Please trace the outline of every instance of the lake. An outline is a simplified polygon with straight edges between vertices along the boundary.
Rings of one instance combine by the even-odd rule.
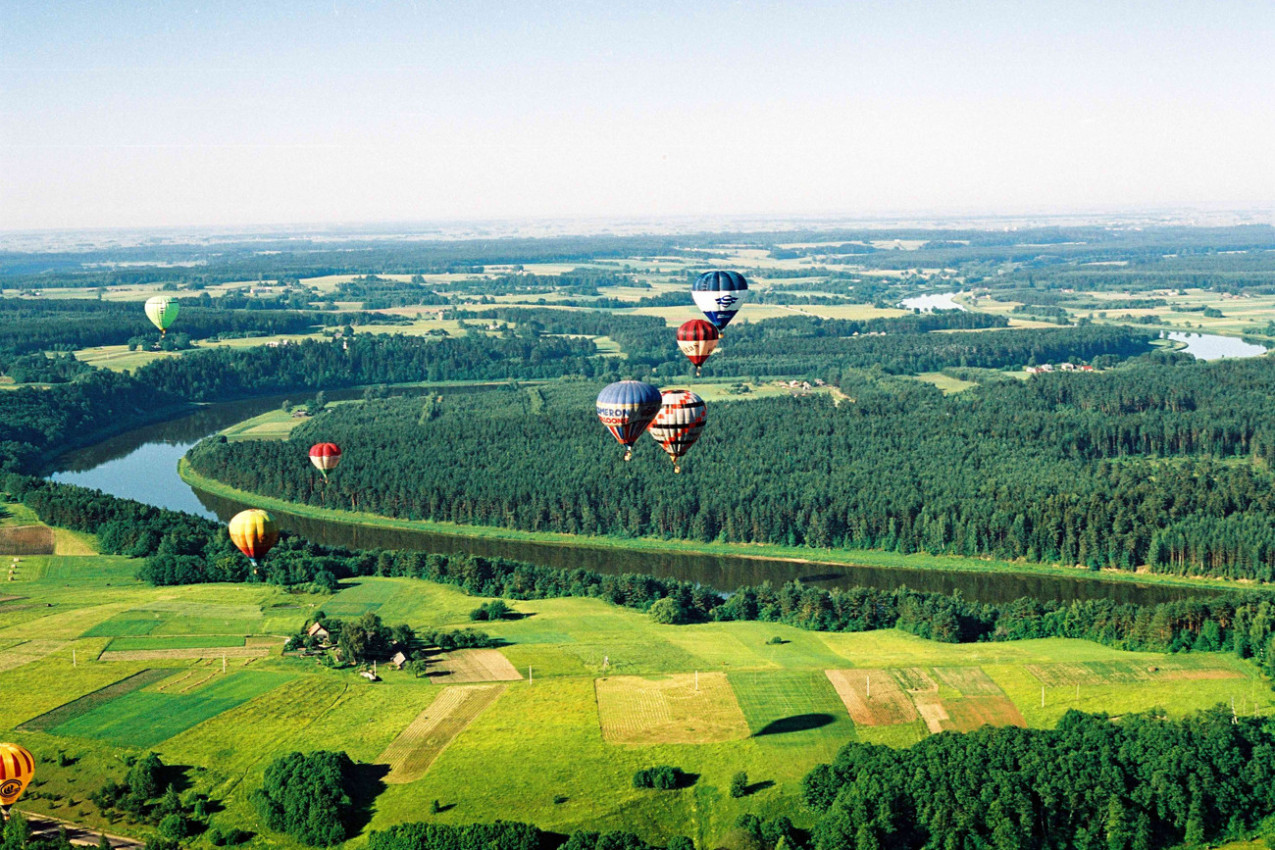
[[[965,307],[955,301],[954,297],[961,293],[955,292],[947,292],[915,296],[902,300],[899,305],[902,309],[915,310],[919,309],[923,312],[937,310],[958,310],[965,311]]]
[[[488,557],[503,557],[564,569],[580,568],[608,574],[639,573],[698,582],[725,591],[767,580],[777,584],[797,579],[814,586],[850,588],[858,585],[891,590],[902,586],[942,593],[961,592],[966,598],[989,603],[1007,602],[1024,596],[1065,601],[1100,598],[1143,604],[1213,595],[1216,590],[1093,578],[1006,572],[961,572],[913,568],[888,568],[811,563],[780,558],[637,551],[591,544],[588,537],[571,544],[496,539],[419,531],[376,528],[271,511],[281,528],[322,544],[355,548],[390,548],[452,553],[460,551]],[[278,407],[283,396],[207,406],[192,414],[132,431],[62,457],[52,480],[100,489],[117,496],[222,521],[251,506],[193,489],[177,475],[177,462],[198,440],[245,419]],[[329,398],[358,397],[360,391],[330,392]],[[452,388],[452,392],[473,392],[474,388]],[[448,392],[438,389],[413,391]]]
[[[1164,335],[1169,339],[1186,343],[1184,351],[1201,360],[1211,360],[1240,357],[1252,357],[1265,354],[1267,349],[1263,346],[1247,342],[1238,338],[1213,334],[1190,333],[1173,331]]]

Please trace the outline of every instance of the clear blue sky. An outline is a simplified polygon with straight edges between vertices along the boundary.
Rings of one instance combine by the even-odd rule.
[[[847,214],[936,211],[1007,212],[1188,205],[1275,206],[1275,2],[1071,2],[835,2],[829,3],[411,2],[35,2],[0,0],[0,228],[337,222],[592,215]]]

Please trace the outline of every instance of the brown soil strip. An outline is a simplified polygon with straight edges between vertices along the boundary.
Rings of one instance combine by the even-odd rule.
[[[911,722],[917,719],[918,715],[912,700],[889,671],[880,669],[825,670],[826,675],[838,693],[855,723],[872,726],[895,725]]]
[[[53,529],[46,526],[33,526],[0,527],[0,555],[54,555],[55,541]]]
[[[455,684],[500,681],[515,681],[523,678],[516,668],[496,649],[470,649],[468,650],[456,650],[442,655],[431,666],[430,675],[437,678],[440,684]]]

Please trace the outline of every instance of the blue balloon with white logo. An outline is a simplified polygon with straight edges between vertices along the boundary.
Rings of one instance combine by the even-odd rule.
[[[732,320],[748,295],[747,281],[740,273],[730,271],[716,270],[701,274],[694,283],[692,289],[692,296],[697,307],[720,332]]]
[[[626,450],[623,460],[627,461],[631,458],[633,446],[662,408],[662,394],[656,387],[641,381],[627,380],[606,385],[598,395],[596,405],[597,413],[602,423]]]

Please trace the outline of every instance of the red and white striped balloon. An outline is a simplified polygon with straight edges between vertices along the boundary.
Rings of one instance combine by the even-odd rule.
[[[310,461],[323,475],[326,480],[329,472],[339,464],[342,454],[341,450],[335,443],[326,442],[313,445],[309,452]]]

